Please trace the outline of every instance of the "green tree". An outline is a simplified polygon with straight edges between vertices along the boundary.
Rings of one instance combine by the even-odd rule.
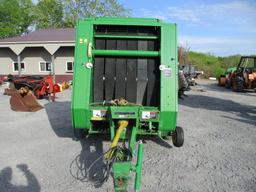
[[[59,28],[63,27],[63,18],[64,12],[63,5],[61,0],[39,0],[38,4],[36,6],[34,11],[35,19],[35,23],[36,29],[55,28]]]
[[[94,17],[118,17],[116,16],[123,17],[127,17],[131,15],[131,10],[124,8],[124,6],[117,1],[119,0],[64,0],[63,2],[65,13],[64,18],[66,27],[74,27],[76,23],[77,20],[85,17],[89,18]]]
[[[30,0],[0,0],[0,38],[4,38],[14,36],[20,35],[29,32],[29,27],[32,23],[34,18],[32,12],[33,6],[34,8],[32,1]]]
[[[189,55],[189,59],[190,63],[198,67],[199,70],[203,70],[204,72],[204,76],[208,78],[209,77],[211,76],[218,77],[222,74],[224,73],[224,69],[222,66],[222,64],[219,58],[211,54],[200,53],[196,52],[190,51]]]
[[[221,60],[222,66],[225,70],[230,67],[236,67],[238,64],[240,60],[241,56],[242,55],[231,55],[233,56],[223,57],[219,57],[220,62]]]

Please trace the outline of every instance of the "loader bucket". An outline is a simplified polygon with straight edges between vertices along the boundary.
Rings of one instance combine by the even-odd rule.
[[[20,91],[14,90],[16,91],[12,91],[10,101],[11,109],[15,111],[30,112],[34,112],[39,110],[43,108],[37,101],[36,97],[31,93],[24,96],[20,96],[22,95],[18,92]]]

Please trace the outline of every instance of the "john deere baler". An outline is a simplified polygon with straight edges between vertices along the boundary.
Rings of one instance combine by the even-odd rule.
[[[136,172],[135,190],[139,190],[143,145],[140,141],[138,153],[137,165],[132,165],[131,161],[133,156],[137,135],[153,135],[165,138],[172,136],[174,145],[180,147],[183,143],[183,132],[180,127],[176,127],[177,111],[177,92],[178,88],[177,77],[177,48],[176,25],[162,22],[157,19],[119,18],[96,18],[80,20],[77,26],[75,54],[75,67],[73,83],[72,108],[72,120],[75,136],[82,139],[86,134],[103,133],[108,133],[112,142],[110,149],[104,156],[107,162],[111,162],[113,172],[115,191],[125,191],[126,189],[130,171]],[[119,147],[119,141],[128,142],[128,147]],[[119,154],[118,158],[113,156]]]

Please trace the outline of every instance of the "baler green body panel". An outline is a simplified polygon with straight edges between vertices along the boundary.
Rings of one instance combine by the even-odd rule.
[[[115,127],[115,119],[134,119],[132,126],[137,126],[137,134],[146,134],[164,136],[175,131],[177,115],[177,45],[176,24],[168,24],[156,19],[124,18],[96,18],[92,19],[86,19],[79,21],[76,31],[75,60],[75,67],[73,80],[72,99],[71,112],[72,110],[72,124],[75,129],[86,129],[90,133],[111,133]],[[137,91],[135,101],[130,101],[126,98],[129,102],[139,104],[134,107],[134,112],[131,111],[112,114],[113,108],[102,103],[109,102],[106,98],[109,90],[108,87],[112,88],[108,83],[106,75],[107,65],[112,59],[117,67],[119,59],[124,63],[128,70],[128,62],[136,61],[136,72],[134,82],[136,86],[133,90]],[[103,77],[98,78],[104,83],[98,85],[103,87],[104,91],[102,100],[98,101],[95,98],[97,81],[94,77],[97,72],[98,60],[104,61],[103,73]],[[139,73],[148,75],[154,79],[154,82],[159,82],[159,86],[154,86],[154,94],[156,94],[156,99],[154,96],[148,97],[152,101],[146,101],[144,97],[147,97],[151,81],[148,76],[140,83]],[[108,49],[106,44],[112,42],[119,43],[126,42],[125,47],[129,47],[129,43],[136,45],[141,44],[143,48],[121,49],[117,49],[118,45],[114,44],[114,48]],[[113,78],[113,93],[117,93],[117,81],[118,69],[115,68],[117,74]],[[152,73],[149,72],[149,68],[142,63],[147,63],[154,62],[155,67]],[[126,88],[130,86],[128,74],[124,79],[124,84]],[[144,96],[140,96],[140,85],[142,85],[144,92]],[[141,72],[139,66],[145,67],[147,71]],[[100,118],[96,119],[95,115],[99,110]],[[143,114],[149,114],[149,117],[143,119]],[[101,42],[104,49],[97,48]],[[114,96],[110,99],[119,99]],[[105,116],[100,115],[105,112]],[[154,46],[150,47],[153,42]],[[125,75],[129,72],[124,72]],[[151,76],[156,74],[156,77]]]

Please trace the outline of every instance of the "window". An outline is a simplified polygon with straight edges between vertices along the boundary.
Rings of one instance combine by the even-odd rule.
[[[66,72],[73,72],[74,62],[66,62]]]
[[[18,62],[14,62],[13,65],[13,71],[16,72],[18,71]],[[25,66],[24,62],[19,63],[21,64],[21,71],[25,71]]]
[[[240,63],[239,68],[243,71],[247,69],[248,70],[250,70],[255,71],[256,69],[256,59],[255,59],[252,57],[244,57],[243,59],[242,57],[241,65]]]
[[[39,63],[39,69],[42,73],[43,72],[51,71],[51,62],[47,62],[43,61]]]

